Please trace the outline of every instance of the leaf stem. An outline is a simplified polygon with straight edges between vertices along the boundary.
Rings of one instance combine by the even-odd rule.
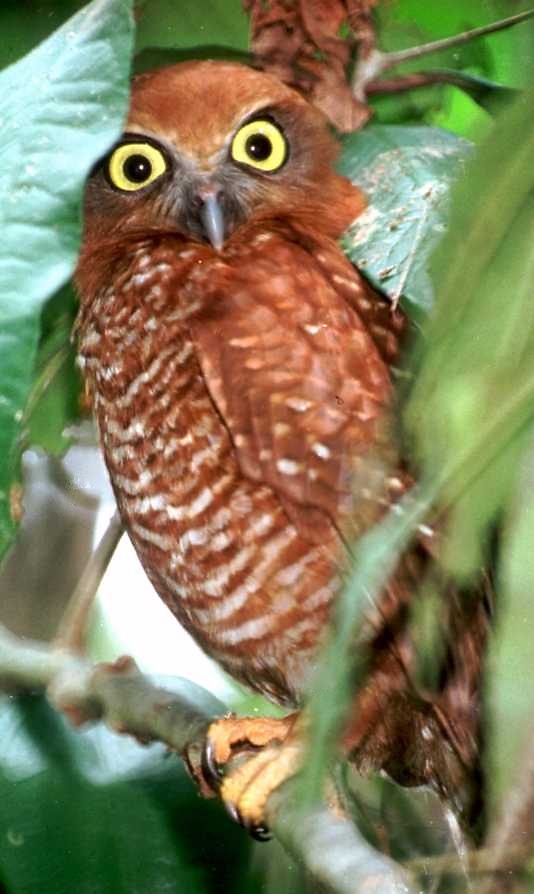
[[[90,557],[74,591],[68,602],[52,644],[55,648],[66,649],[72,653],[83,654],[85,649],[85,644],[90,614],[99,585],[112,558],[123,532],[123,526],[116,511],[110,520],[107,528],[96,549]]]
[[[513,95],[517,92],[514,88],[490,83],[485,84],[459,71],[437,69],[426,71],[416,72],[386,79],[380,79],[369,82],[366,87],[366,95],[391,94],[425,87],[436,84],[450,84],[459,88],[472,95],[481,92],[486,86],[488,90],[493,89],[507,95]]]

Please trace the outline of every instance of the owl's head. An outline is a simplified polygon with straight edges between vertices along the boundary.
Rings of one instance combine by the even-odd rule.
[[[134,80],[129,118],[122,139],[91,175],[86,192],[86,234],[96,239],[154,232],[174,232],[195,240],[211,242],[217,250],[251,221],[295,219],[307,222],[333,236],[338,236],[363,208],[361,193],[332,170],[338,147],[322,115],[301,96],[271,76],[234,63],[207,61],[180,64],[140,76]]]

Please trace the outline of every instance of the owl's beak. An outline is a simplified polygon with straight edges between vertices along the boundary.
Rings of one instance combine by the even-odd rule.
[[[216,251],[220,251],[224,243],[225,229],[224,217],[217,191],[206,191],[198,193],[198,200],[200,204],[199,215],[204,232],[209,241]]]

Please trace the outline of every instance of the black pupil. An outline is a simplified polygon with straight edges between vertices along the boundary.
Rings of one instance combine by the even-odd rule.
[[[256,133],[249,136],[246,141],[245,148],[248,155],[256,161],[264,161],[268,159],[272,151],[272,144],[268,137],[260,133]]]
[[[127,179],[135,183],[142,183],[149,179],[152,172],[152,165],[149,159],[145,156],[141,154],[133,154],[126,159],[123,166],[123,172]]]

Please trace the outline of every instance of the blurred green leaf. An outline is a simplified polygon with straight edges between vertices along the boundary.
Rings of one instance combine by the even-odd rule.
[[[433,255],[431,267],[437,305],[428,322],[417,360],[418,376],[406,414],[423,479],[418,492],[359,541],[355,548],[354,571],[336,608],[333,627],[309,701],[312,714],[311,751],[304,776],[304,798],[317,796],[319,780],[327,765],[343,711],[365,671],[365,659],[353,638],[369,603],[380,592],[398,556],[432,504],[448,506],[448,536],[441,562],[462,582],[478,573],[488,554],[492,526],[508,508],[534,427],[534,188],[532,94],[526,94],[505,111],[455,187],[448,232]],[[532,672],[524,630],[517,632],[518,622],[530,630],[534,621],[522,602],[508,593],[513,629],[501,628],[501,656],[491,684],[502,704],[522,706],[522,717],[515,715],[514,735],[524,739],[532,720],[531,698],[509,694]],[[495,764],[510,765],[510,742],[505,749],[493,753]],[[532,576],[521,579],[520,594],[532,593]],[[525,519],[515,547],[526,543]],[[352,661],[352,677],[346,670]],[[514,654],[514,636],[519,648]]]
[[[531,162],[534,143],[531,93],[515,101],[477,153],[457,189],[446,236],[433,259],[433,275],[437,286],[436,311],[428,328],[417,382],[407,413],[427,476],[443,482],[446,498],[453,502],[463,495],[467,485],[479,478],[507,447],[511,448],[534,415],[534,347],[532,290],[534,221],[534,169]],[[503,500],[494,496],[502,490],[505,470],[501,465],[477,490],[477,503],[486,493],[494,503],[481,521],[484,528]]]
[[[351,571],[342,593],[334,607],[333,616],[310,689],[308,707],[311,722],[308,755],[302,776],[301,803],[307,806],[320,798],[325,771],[332,755],[348,706],[364,680],[368,657],[364,642],[358,642],[358,633],[364,625],[370,606],[375,604],[401,556],[413,537],[418,525],[423,521],[432,504],[433,490],[429,487],[425,490],[412,490],[381,521],[359,539],[353,550]]]
[[[75,731],[40,697],[3,697],[0,702],[0,873],[11,894],[109,894],[160,894],[212,894],[224,890],[241,890],[239,876],[248,859],[248,843],[242,831],[228,820],[220,805],[200,800],[178,757],[167,754],[163,745],[140,746],[131,738],[115,734],[100,724],[83,731]]]
[[[77,304],[71,284],[59,291],[46,305],[42,317],[42,331],[35,368],[35,376],[26,407],[22,427],[23,442],[29,445],[38,446],[53,455],[61,455],[68,447],[71,441],[66,434],[67,427],[79,421],[82,390],[82,381],[76,366],[76,349],[71,337]]]
[[[343,237],[343,246],[350,259],[373,284],[395,302],[401,297],[410,315],[420,317],[429,311],[433,303],[433,288],[428,272],[429,258],[444,230],[448,205],[447,200],[451,182],[462,170],[470,149],[467,142],[443,131],[429,128],[371,125],[360,133],[351,135],[343,141],[343,149],[339,170],[362,189],[368,198],[369,206]]]
[[[213,47],[224,48],[248,52],[248,17],[243,10],[240,0],[233,2],[226,0],[210,0],[209,4],[201,3],[196,0],[182,0],[178,3],[174,0],[141,0],[137,8],[137,25],[136,52],[149,48],[176,48],[181,51],[194,50],[193,58],[198,58],[198,48]]]
[[[499,580],[496,629],[489,665],[489,701],[493,714],[489,744],[491,768],[488,776],[494,799],[501,795],[515,774],[520,752],[531,735],[534,704],[530,687],[524,683],[532,676],[531,630],[534,625],[533,564],[532,468],[534,423],[534,147],[533,92],[528,92],[501,115],[489,138],[483,142],[455,190],[447,234],[433,258],[432,270],[436,288],[436,312],[430,320],[418,362],[419,372],[406,415],[425,477],[436,482],[448,511],[447,538],[443,560],[458,580],[468,580],[492,554],[494,525],[507,521],[499,546]]]
[[[517,773],[526,748],[531,747],[534,728],[534,702],[532,686],[525,684],[532,679],[532,631],[534,627],[534,605],[533,592],[534,570],[534,504],[532,500],[534,489],[534,431],[528,443],[528,448],[519,468],[516,484],[507,516],[503,539],[503,557],[499,577],[503,603],[498,613],[497,636],[491,652],[489,691],[492,719],[489,760],[494,809],[507,792],[509,786],[518,782]]]
[[[532,690],[532,631],[534,627],[534,600],[532,596],[532,582],[534,578],[534,506],[532,500],[534,481],[534,449],[532,438],[527,453],[523,459],[510,506],[503,539],[503,557],[499,578],[501,601],[497,614],[497,633],[491,647],[487,699],[491,712],[491,722],[488,754],[489,770],[488,776],[492,810],[498,815],[511,786],[521,786],[521,763],[527,748],[532,748],[532,736],[534,732],[534,698]]]
[[[26,57],[0,74],[0,102],[2,169],[0,173],[0,221],[4,235],[0,252],[0,456],[0,556],[6,549],[15,529],[9,508],[10,490],[18,476],[21,424],[31,386],[39,334],[40,316],[44,301],[67,280],[74,267],[81,232],[80,194],[87,171],[119,134],[128,98],[128,76],[133,24],[129,0],[95,0]]]

